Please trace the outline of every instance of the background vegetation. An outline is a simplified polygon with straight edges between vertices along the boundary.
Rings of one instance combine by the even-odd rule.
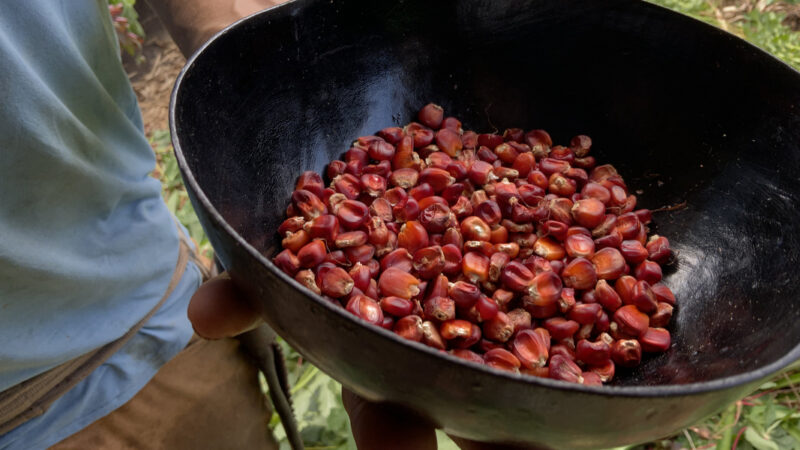
[[[653,443],[620,449],[754,449],[762,450],[800,449],[800,371],[796,364],[794,369],[777,376],[750,395],[731,405],[722,412],[671,437]],[[800,0],[777,1],[772,0],[651,0],[651,2],[691,16],[741,37],[771,53],[796,69],[800,69],[800,14]],[[309,363],[282,341],[284,347],[296,414],[305,443],[309,449],[356,449],[349,431],[348,418],[341,405],[340,385]],[[162,181],[164,199],[170,208],[190,232],[206,255],[211,255],[211,248],[185,192],[166,130],[151,132],[150,139],[158,160],[157,168],[153,175]],[[133,7],[135,0],[125,0],[121,3],[109,0],[123,50],[134,55],[145,38]],[[275,416],[270,424],[282,448],[289,449],[279,418]],[[439,433],[440,449],[449,450],[458,448],[443,433]]]

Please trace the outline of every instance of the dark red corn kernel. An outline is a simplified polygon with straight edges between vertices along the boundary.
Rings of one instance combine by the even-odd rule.
[[[645,332],[649,326],[649,317],[645,314],[638,310],[637,306],[631,305],[627,305],[618,309],[614,314],[614,321],[618,324],[620,332],[633,336],[639,336]]]
[[[353,247],[364,245],[368,242],[368,235],[363,231],[351,231],[337,234],[334,242],[336,247],[342,249],[342,248]],[[373,219],[381,220],[377,218],[373,218]],[[388,237],[388,231],[387,233],[387,239]]]
[[[442,322],[454,319],[456,314],[454,301],[447,297],[431,297],[424,301],[423,306],[423,319]]]
[[[560,196],[567,197],[575,193],[577,189],[577,183],[573,180],[568,178],[561,173],[555,172],[550,175],[548,182],[548,190],[549,192]]]
[[[554,317],[544,321],[543,325],[550,333],[553,339],[560,340],[572,337],[577,332],[580,327],[579,323],[573,320],[568,320],[562,317]]]
[[[581,290],[593,288],[597,282],[597,274],[594,267],[590,261],[584,258],[579,258],[574,259],[566,265],[561,273],[562,278],[565,286],[572,288]]]
[[[523,129],[517,128],[509,128],[504,131],[503,136],[503,140],[507,142],[510,141],[522,142],[524,138],[525,133]]]
[[[500,279],[501,272],[503,269],[511,260],[510,256],[504,253],[499,252],[497,253],[492,253],[490,258],[489,273],[489,281],[496,282]],[[494,246],[492,246],[492,252],[494,251]]]
[[[500,244],[506,244],[508,240],[509,236],[508,230],[504,227],[500,225],[494,225],[492,229],[490,236],[490,242],[495,245]]]
[[[316,282],[316,278],[314,272],[307,269],[298,271],[294,277],[296,281],[316,294],[322,294]]]
[[[398,247],[407,249],[407,250],[412,253],[429,245],[428,244],[429,240],[427,231],[420,222],[411,220],[402,225],[398,234]]]
[[[327,208],[320,198],[308,190],[299,189],[293,192],[292,195],[292,205],[304,218],[307,221],[314,219],[314,218],[327,213]]]
[[[404,129],[405,132],[413,137],[413,144],[414,148],[423,148],[431,144],[434,139],[434,131],[419,123],[411,122]]]
[[[531,153],[526,152],[524,153],[520,153],[514,160],[512,166],[513,170],[517,170],[520,178],[526,178],[536,165],[536,161],[534,155]]]
[[[464,197],[468,201],[464,195],[464,184],[459,182],[452,184],[448,186],[442,191],[441,196],[447,203],[449,207],[453,205],[460,199],[458,198]]]
[[[467,309],[475,305],[482,295],[477,286],[463,281],[457,281],[449,287],[447,294],[449,296],[455,301],[457,307]]]
[[[482,356],[472,351],[465,349],[454,349],[449,352],[453,355],[457,357],[477,364],[484,365],[485,362]]]
[[[567,315],[568,318],[577,322],[582,325],[590,325],[595,323],[599,316],[602,310],[602,306],[598,303],[590,304],[584,304],[580,303],[571,308]]]
[[[443,339],[440,334],[438,329],[434,323],[429,321],[423,321],[422,326],[423,333],[423,337],[422,342],[430,347],[435,348],[441,350],[445,350],[445,344]]]
[[[667,286],[662,283],[656,283],[651,286],[651,289],[655,295],[658,301],[667,303],[671,305],[675,305],[675,297],[671,290]]]
[[[492,299],[482,294],[479,299],[475,304],[475,308],[478,313],[480,321],[485,321],[494,319],[499,311],[499,307],[497,303]]]
[[[494,247],[491,242],[481,241],[466,241],[464,244],[464,252],[477,252],[489,257],[494,253]],[[485,281],[489,281],[488,279]]]
[[[524,139],[525,143],[530,146],[534,154],[538,156],[539,154],[546,155],[553,143],[549,134],[545,130],[536,129],[525,134]]]
[[[325,255],[324,262],[330,263],[338,266],[349,267],[351,264],[344,252],[345,251],[339,250],[335,250]]]
[[[282,247],[290,250],[294,253],[296,253],[311,240],[311,236],[304,230],[302,229],[295,232],[287,232],[285,236],[282,240]]]
[[[533,184],[528,183],[519,185],[517,189],[520,196],[525,205],[531,207],[536,207],[541,201],[545,194],[545,190]]]
[[[658,283],[662,278],[662,271],[659,264],[649,260],[645,260],[635,267],[634,272],[637,279],[640,280],[646,281],[651,284]]]
[[[516,292],[527,292],[534,279],[534,274],[524,265],[516,261],[508,262],[500,272],[499,278],[505,287]]]
[[[429,167],[420,172],[419,179],[419,185],[409,191],[409,194],[419,200],[422,198],[427,197],[435,193],[439,193],[451,184],[455,182],[455,180],[446,170]],[[429,195],[426,187],[424,189],[424,185],[428,185],[432,191]]]
[[[445,265],[445,259],[441,246],[428,246],[420,249],[414,252],[413,259],[413,267],[420,278],[428,280],[432,279],[442,273]]]
[[[594,290],[594,294],[597,301],[604,308],[612,313],[622,306],[622,301],[618,293],[608,284],[606,280],[599,280],[596,285]]]
[[[305,228],[308,232],[311,238],[324,240],[329,245],[333,245],[339,232],[339,222],[335,215],[325,214],[317,217],[306,223]]]
[[[412,197],[409,197],[392,207],[393,217],[399,222],[404,222],[416,220],[420,211],[417,200]]]
[[[561,245],[549,237],[545,236],[537,239],[533,245],[533,252],[538,255],[550,261],[563,259],[566,255],[566,252]]]
[[[340,298],[348,296],[354,287],[354,281],[346,271],[339,267],[318,270],[317,282],[322,293],[333,298]]]
[[[649,256],[649,259],[657,263],[662,264],[667,263],[672,254],[670,248],[668,239],[661,236],[655,235],[650,238],[646,245]]]
[[[625,275],[617,280],[614,285],[615,290],[624,304],[632,304],[633,290],[637,280],[631,276]]]
[[[479,146],[487,146],[490,150],[494,150],[498,145],[502,144],[504,140],[502,136],[495,134],[479,134],[478,137],[478,142],[477,142]]]
[[[408,198],[408,195],[404,188],[399,187],[395,187],[386,191],[384,195],[383,199],[387,201],[392,208],[398,204],[404,201]],[[377,201],[380,199],[376,199],[376,203]]]
[[[548,157],[555,159],[566,161],[570,163],[574,161],[575,157],[574,153],[570,149],[563,146],[557,145],[558,146],[552,147]]]
[[[284,220],[278,228],[278,234],[281,236],[286,236],[286,234],[290,232],[293,233],[303,229],[306,219],[300,216],[295,216]]]
[[[595,239],[595,244],[597,249],[608,248],[618,248],[623,240],[622,237],[616,229],[612,229],[607,235]]]
[[[558,300],[559,311],[563,314],[567,314],[573,306],[577,303],[575,298],[574,289],[565,286],[562,290],[560,298]]]
[[[443,107],[432,103],[429,103],[420,110],[418,114],[418,120],[424,125],[433,129],[439,129],[442,123],[444,115]]]
[[[602,386],[603,382],[601,378],[597,373],[590,371],[586,371],[581,374],[583,379],[582,384],[588,386]]]
[[[383,313],[380,307],[376,301],[364,295],[357,295],[352,297],[351,297],[347,304],[346,309],[355,315],[368,322],[377,325],[382,325],[384,318]]]
[[[600,378],[601,382],[608,382],[612,380],[615,374],[615,365],[612,360],[608,360],[605,364],[590,366],[589,371],[595,374]],[[584,377],[585,379],[585,372]]]
[[[327,251],[324,241],[320,240],[314,240],[301,248],[297,255],[300,267],[307,268],[312,268],[324,261]]]
[[[463,131],[461,122],[455,117],[447,117],[443,119],[441,126],[442,129],[448,129],[460,135]],[[477,135],[475,135],[475,139],[477,140]]]
[[[482,334],[479,326],[474,323],[472,323],[469,335],[465,337],[461,337],[455,338],[449,341],[450,347],[457,349],[466,349],[472,347],[478,343],[481,339]]]
[[[513,325],[514,329],[514,336],[519,332],[527,329],[531,329],[533,325],[532,317],[530,313],[520,307],[515,309],[511,310],[506,313],[511,321]],[[493,299],[492,302],[496,305]]]
[[[587,228],[592,229],[600,225],[605,218],[605,206],[601,201],[594,198],[584,198],[574,203],[574,204],[571,210],[573,218],[578,224]]]
[[[469,281],[475,283],[487,281],[488,277],[489,263],[490,261],[488,257],[478,252],[468,251],[462,256],[462,273]]]
[[[549,331],[540,327],[535,330],[521,330],[516,336],[511,344],[511,348],[513,353],[520,362],[522,366],[529,369],[540,368],[545,366],[549,357],[550,339]]]
[[[582,371],[576,363],[560,354],[555,354],[551,357],[549,365],[550,372],[550,378],[575,383],[582,383],[583,381]]]
[[[458,133],[450,129],[442,129],[435,133],[435,141],[437,146],[445,153],[450,156],[454,157],[463,149],[463,144]]]
[[[593,169],[596,165],[596,159],[592,156],[588,156],[581,158],[576,158],[572,164],[575,167],[581,168],[587,170]]]
[[[616,249],[607,247],[597,251],[591,259],[591,261],[595,266],[598,278],[609,280],[619,278],[624,272],[626,265],[624,258],[620,252]]]
[[[454,227],[449,227],[444,233],[442,239],[442,245],[446,245],[451,244],[460,250],[463,246],[463,238],[461,233],[458,228]]]
[[[619,215],[617,221],[616,228],[619,232],[624,240],[634,239],[638,233],[640,224],[637,215],[630,213]]]
[[[348,273],[353,280],[354,286],[363,292],[368,290],[370,283],[371,278],[370,275],[370,269],[365,265],[360,263],[356,263],[353,267],[351,267]]]
[[[671,344],[671,339],[669,331],[663,328],[656,328],[650,327],[639,337],[639,341],[644,352],[663,352],[668,350]]]
[[[629,264],[636,265],[644,261],[648,256],[648,251],[638,240],[626,240],[621,243],[619,250]]]
[[[574,234],[567,237],[564,244],[565,251],[571,258],[584,258],[591,259],[595,253],[595,243],[591,238],[581,234]]]
[[[397,234],[389,230],[387,240],[384,244],[376,246],[375,258],[380,259],[397,249]],[[389,226],[387,223],[387,230]],[[392,223],[391,225],[397,225]]]
[[[531,284],[526,291],[532,302],[538,305],[546,305],[551,304],[555,306],[557,301],[560,297],[563,286],[562,281],[554,272],[544,272],[534,276]]]
[[[384,318],[380,325],[383,328],[391,331],[393,328],[394,324],[394,320],[392,317],[388,316],[384,316]]]
[[[541,230],[547,235],[551,236],[559,241],[563,241],[567,238],[567,234],[568,226],[564,223],[559,221],[551,220],[546,220],[541,226]],[[592,242],[592,248],[595,246]]]
[[[589,153],[592,143],[591,137],[584,135],[575,135],[570,141],[570,149],[574,152],[577,157],[583,157]]]
[[[395,267],[392,267],[385,270],[380,276],[378,283],[379,292],[385,296],[395,296],[410,299],[415,296],[420,292],[418,279],[412,275]]]
[[[477,156],[481,162],[485,162],[491,164],[498,160],[497,155],[491,150],[488,147],[482,146],[477,150]],[[483,170],[482,166],[480,170]]]
[[[322,197],[325,187],[322,179],[320,175],[313,171],[306,171],[301,174],[296,184],[295,190],[305,190],[311,192],[317,196]]]
[[[574,362],[576,359],[574,345],[570,344],[570,345],[560,343],[551,346],[550,351],[551,360],[554,355],[559,355],[562,357]],[[571,342],[571,338],[566,340]]]
[[[614,363],[619,366],[630,368],[638,366],[641,361],[642,348],[639,342],[634,339],[622,339],[615,342],[611,345],[611,356]]]
[[[671,319],[673,312],[673,306],[667,303],[663,302],[658,302],[656,310],[650,317],[650,326],[654,328],[663,328],[667,326]]]
[[[496,348],[488,351],[483,355],[487,365],[493,368],[517,373],[521,365],[519,361],[513,354],[502,348]]]
[[[471,216],[464,219],[461,223],[460,227],[463,238],[467,240],[490,241],[491,237],[491,227],[484,221],[476,216]]]
[[[300,262],[298,258],[291,250],[285,249],[277,255],[273,260],[274,264],[290,276],[294,276],[296,272],[300,269]]]
[[[578,361],[581,361],[589,365],[602,365],[607,363],[611,357],[611,350],[608,343],[601,341],[591,342],[585,339],[582,339],[577,342],[576,349],[576,357]]]
[[[452,276],[461,273],[462,265],[462,254],[458,247],[452,244],[446,244],[442,246],[443,253],[445,260],[445,264],[442,270],[445,275]]]
[[[656,311],[657,307],[657,300],[650,287],[650,284],[645,281],[637,281],[633,288],[631,295],[631,303],[637,307],[641,311],[645,313],[651,313]]]
[[[361,245],[363,246],[352,247],[348,247],[343,250],[348,261],[352,264],[360,263],[365,264],[372,259],[375,254],[376,250],[374,246],[370,245]]]
[[[507,314],[499,311],[493,318],[483,322],[483,335],[488,339],[498,342],[505,342],[509,340],[514,332],[514,326]]]

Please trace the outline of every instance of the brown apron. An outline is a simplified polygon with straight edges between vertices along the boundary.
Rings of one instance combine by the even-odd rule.
[[[157,304],[138,322],[134,325],[121,337],[95,350],[64,363],[34,377],[0,392],[0,436],[31,419],[44,413],[50,405],[91,373],[135,335],[166,301],[180,281],[190,260],[194,261],[203,274],[204,278],[208,276],[205,266],[199,262],[181,228],[178,227],[180,236],[179,255],[172,277],[164,294]]]

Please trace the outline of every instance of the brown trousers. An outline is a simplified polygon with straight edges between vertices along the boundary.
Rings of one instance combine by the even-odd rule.
[[[184,350],[162,367],[152,380],[126,404],[51,448],[55,450],[117,449],[168,449],[172,450],[205,449],[278,449],[268,427],[271,412],[266,399],[260,389],[257,369],[251,364],[235,339],[207,341],[194,336]]]

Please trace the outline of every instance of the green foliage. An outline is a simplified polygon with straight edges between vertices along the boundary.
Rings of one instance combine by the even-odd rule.
[[[144,57],[140,52],[144,41],[145,33],[138,19],[138,14],[135,8],[135,0],[108,0],[110,13],[121,49],[140,60]]]

